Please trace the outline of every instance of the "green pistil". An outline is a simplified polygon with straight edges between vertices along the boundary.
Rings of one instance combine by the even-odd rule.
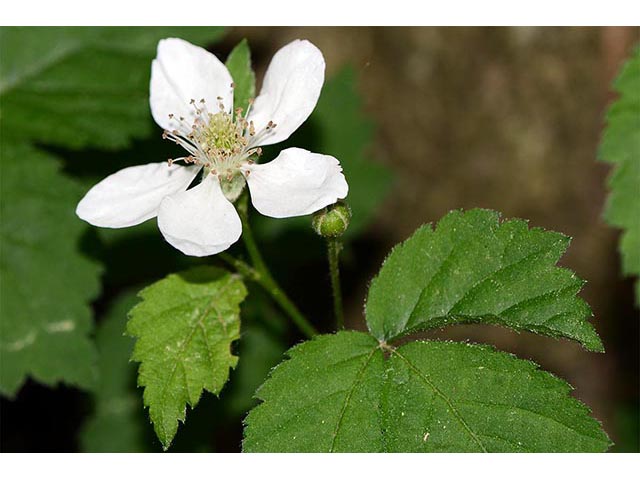
[[[206,151],[210,151],[220,154],[232,154],[239,146],[239,134],[237,126],[233,121],[231,116],[225,112],[218,112],[218,113],[210,115],[208,125],[204,128],[201,143]]]

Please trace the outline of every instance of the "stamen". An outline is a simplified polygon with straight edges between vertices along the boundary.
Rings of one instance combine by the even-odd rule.
[[[183,117],[177,118],[173,113],[169,114],[169,118],[177,123],[176,128],[172,130],[163,130],[162,137],[182,147],[188,152],[187,156],[168,160],[169,167],[179,161],[204,167],[209,174],[218,175],[223,172],[225,181],[231,182],[241,170],[242,165],[250,165],[255,163],[252,157],[259,157],[263,150],[255,145],[274,131],[276,124],[270,120],[267,125],[258,131],[253,122],[247,119],[253,104],[253,99],[249,100],[247,110],[243,113],[243,108],[236,108],[233,114],[228,113],[223,104],[223,97],[216,97],[219,111],[212,113],[208,110],[205,98],[200,99],[197,103],[195,99],[191,99],[188,104],[192,106],[192,118],[188,121]]]

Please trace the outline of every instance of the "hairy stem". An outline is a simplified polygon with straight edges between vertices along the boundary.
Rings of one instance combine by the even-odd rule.
[[[328,248],[328,256],[330,273],[333,296],[333,303],[337,329],[340,330],[344,329],[344,318],[342,296],[340,283],[339,260],[339,255],[342,248],[342,242],[337,238],[328,238],[327,242]]]

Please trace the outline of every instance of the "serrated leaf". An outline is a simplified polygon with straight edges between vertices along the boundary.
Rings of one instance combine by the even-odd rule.
[[[453,211],[441,219],[434,231],[430,225],[423,226],[408,240],[394,248],[370,286],[366,307],[367,323],[372,334],[382,340],[392,339],[412,331],[436,328],[458,323],[489,323],[555,337],[564,337],[581,342],[588,350],[603,351],[602,343],[593,327],[586,319],[592,315],[588,305],[576,295],[585,283],[572,272],[555,265],[568,246],[569,238],[561,234],[528,227],[524,220],[510,220],[500,223],[498,212],[476,209],[465,212]]]
[[[569,395],[573,388],[562,380],[538,368],[535,363],[518,359],[510,354],[499,352],[488,346],[450,342],[431,341],[409,343],[393,351],[387,366],[388,377],[383,396],[384,426],[387,448],[392,451],[431,452],[473,451],[485,452],[605,452],[611,443],[598,422],[591,417],[589,408]]]
[[[83,427],[80,436],[82,450],[86,452],[142,452],[147,450],[145,439],[147,422],[141,420],[143,404],[135,389],[136,379],[136,365],[129,361],[134,343],[133,339],[124,335],[126,324],[128,319],[127,314],[137,302],[136,294],[127,292],[116,299],[97,329],[95,339],[98,352],[98,364],[99,380],[92,394],[94,402],[94,411]]]
[[[75,205],[82,194],[82,187],[61,173],[57,159],[51,155],[28,145],[9,142],[3,131],[0,147],[0,182],[0,310],[0,393],[13,397],[28,376],[48,385],[53,385],[60,381],[84,388],[92,388],[95,378],[95,350],[89,335],[92,328],[91,311],[88,304],[99,292],[99,267],[82,253],[80,243],[86,227],[74,214]]]
[[[0,30],[0,95],[2,99],[3,134],[12,138],[73,148],[89,147],[116,148],[127,146],[133,138],[140,138],[152,131],[148,102],[150,66],[159,39],[169,36],[178,36],[202,45],[220,37],[224,30],[214,27],[54,27],[5,27]]]
[[[144,404],[149,407],[149,413],[157,435],[166,450],[177,432],[178,421],[185,421],[187,403],[193,408],[198,402],[204,389],[218,395],[228,378],[230,368],[236,367],[237,357],[231,354],[231,343],[239,337],[239,306],[246,295],[246,289],[239,277],[219,268],[209,267],[198,267],[178,274],[172,274],[141,291],[139,295],[142,300],[130,313],[130,319],[127,325],[127,334],[137,338],[132,359],[140,363],[138,385],[145,387]]]
[[[236,45],[227,58],[226,65],[234,81],[234,109],[242,108],[245,113],[249,103],[249,99],[255,98],[255,75],[251,66],[251,55],[249,46],[247,40],[244,39]]]
[[[361,98],[356,88],[357,80],[356,73],[352,67],[345,67],[325,82],[317,106],[307,121],[286,143],[277,145],[277,151],[290,147],[300,147],[316,152],[334,156],[340,161],[349,186],[349,193],[346,199],[352,210],[352,218],[348,229],[345,234],[346,238],[357,236],[373,219],[377,208],[388,192],[393,176],[389,169],[376,161],[373,145],[374,127],[373,122],[364,113]],[[280,219],[276,222],[266,219],[257,224],[262,234],[274,236],[287,228],[309,229],[310,221],[307,216],[287,219]]]
[[[371,335],[355,332],[342,332],[335,335],[321,336],[289,350],[290,359],[279,365],[257,394],[263,402],[251,411],[246,420],[244,450],[248,452],[594,452],[606,451],[611,442],[584,405],[569,395],[571,388],[567,383],[540,369],[534,364],[484,346],[438,341],[411,343],[388,351],[389,358],[385,360],[380,344]]]
[[[288,360],[278,365],[256,395],[263,403],[252,409],[246,420],[245,437],[242,449],[247,452],[294,452],[383,451],[384,447],[378,412],[384,369],[384,358],[376,340],[368,334],[344,331],[334,335],[322,335],[294,347],[287,352]]]
[[[604,215],[608,223],[623,230],[619,247],[622,258],[622,268],[625,275],[640,276],[640,48],[637,48],[631,58],[624,66],[614,84],[615,90],[620,96],[611,106],[606,114],[607,125],[601,142],[599,156],[601,160],[615,164],[615,168],[608,181],[610,191]],[[636,280],[636,303],[640,306],[640,281]]]

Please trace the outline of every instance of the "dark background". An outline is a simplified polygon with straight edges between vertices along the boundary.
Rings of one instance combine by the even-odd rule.
[[[611,167],[595,161],[606,107],[611,100],[610,83],[640,37],[639,28],[308,28],[298,27],[276,28],[234,28],[212,51],[224,57],[241,38],[249,39],[258,80],[277,48],[296,38],[308,38],[321,49],[327,62],[327,77],[348,63],[354,67],[366,111],[376,124],[376,137],[370,155],[395,172],[393,187],[372,223],[344,255],[343,275],[348,327],[363,329],[362,307],[368,282],[391,247],[411,234],[422,223],[436,221],[451,209],[481,207],[499,210],[506,217],[528,218],[531,225],[559,231],[574,237],[561,263],[589,281],[581,294],[594,310],[593,321],[606,347],[606,354],[588,353],[575,344],[487,326],[454,326],[432,335],[439,338],[466,339],[489,343],[535,361],[573,384],[576,397],[590,406],[616,444],[616,451],[639,451],[639,312],[634,308],[632,279],[622,279],[617,244],[619,232],[602,222],[602,212],[606,196],[605,183]],[[13,402],[2,398],[2,451],[78,451],[77,431],[92,407],[87,395],[68,387],[46,388],[29,381]],[[290,236],[290,251],[281,245],[267,245],[268,256],[284,286],[320,328],[329,316],[326,266],[321,256],[300,254],[301,239]],[[204,434],[217,451],[238,451],[242,429],[238,418]],[[105,294],[95,305],[97,316],[118,292],[107,280]],[[193,415],[218,408],[218,400],[206,397]],[[304,248],[321,252],[320,241],[312,240]],[[298,272],[312,279],[306,286],[295,280]],[[299,339],[294,331],[289,333],[290,343]],[[283,258],[282,251],[291,252],[291,259]],[[177,437],[188,436],[182,427]],[[295,265],[285,270],[288,259]]]

